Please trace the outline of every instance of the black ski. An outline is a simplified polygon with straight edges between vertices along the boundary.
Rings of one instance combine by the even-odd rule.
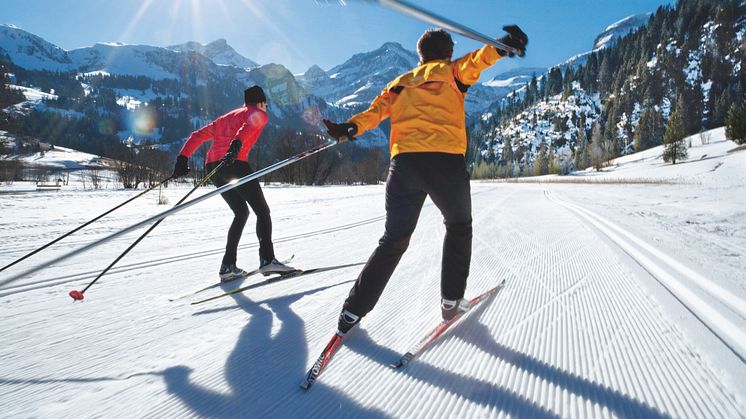
[[[449,328],[458,322],[461,318],[478,304],[499,292],[504,286],[506,281],[503,279],[497,286],[470,300],[469,303],[469,309],[458,313],[455,317],[447,321],[442,321],[433,329],[415,346],[406,353],[395,363],[390,365],[393,369],[399,369],[406,365],[423,352],[445,332]]]
[[[172,297],[167,300],[172,302],[188,297],[196,295],[203,292],[220,286],[227,283],[233,282],[240,279],[244,279],[248,277],[259,273],[259,268],[249,271],[244,275],[235,278],[230,280],[218,282],[197,290],[176,297]],[[287,264],[291,262],[295,255],[293,255],[290,257],[280,263]]]
[[[259,287],[293,278],[295,278],[317,273],[334,270],[357,266],[364,264],[366,262],[359,262],[361,263],[356,263],[303,270],[299,270],[284,274],[273,276],[257,283],[249,285],[208,298],[201,300],[195,301],[190,304],[194,305],[199,304],[242,292]]]

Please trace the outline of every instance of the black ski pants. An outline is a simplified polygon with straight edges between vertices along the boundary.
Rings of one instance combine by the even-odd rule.
[[[390,165],[385,198],[386,218],[385,231],[373,253],[357,279],[344,305],[345,309],[361,317],[372,311],[407,247],[414,231],[425,199],[428,195],[443,215],[446,230],[443,248],[441,271],[441,294],[443,298],[455,300],[464,296],[471,258],[472,234],[471,201],[469,177],[463,155],[430,152],[426,153],[405,153],[395,156]]]
[[[257,217],[256,228],[256,233],[259,243],[259,255],[261,259],[269,261],[275,258],[272,240],[272,224],[269,207],[264,196],[258,180],[253,180],[221,194],[224,199],[234,213],[234,218],[229,229],[225,251],[222,263],[235,265],[237,257],[237,248],[244,228],[249,216],[249,205]],[[219,187],[225,185],[231,181],[251,174],[253,171],[247,162],[241,161],[237,161],[220,169],[213,177],[212,182]],[[209,173],[217,166],[218,162],[206,164],[206,169]]]

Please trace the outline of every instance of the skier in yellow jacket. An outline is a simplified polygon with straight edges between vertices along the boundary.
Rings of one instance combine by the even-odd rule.
[[[467,145],[464,102],[468,88],[479,80],[480,73],[505,55],[514,56],[487,45],[452,62],[453,42],[446,30],[433,29],[425,32],[418,41],[419,66],[390,82],[368,109],[354,116],[344,123],[325,122],[330,135],[338,139],[354,137],[374,128],[387,117],[391,119],[390,147],[391,161],[386,187],[386,221],[384,233],[349,294],[339,318],[338,333],[345,334],[373,309],[409,243],[425,199],[429,195],[444,217],[446,232],[443,248],[441,275],[441,309],[444,320],[452,318],[460,309],[466,286],[471,256],[472,228],[470,187],[465,158]],[[524,55],[528,39],[518,26],[505,26],[506,35],[498,40],[518,51],[520,56]]]

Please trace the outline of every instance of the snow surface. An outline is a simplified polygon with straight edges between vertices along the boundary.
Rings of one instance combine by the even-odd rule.
[[[472,182],[474,248],[467,295],[474,295],[507,278],[507,288],[469,314],[437,344],[400,372],[387,367],[438,321],[440,256],[444,229],[438,210],[427,201],[409,248],[377,306],[350,335],[316,385],[306,394],[297,385],[332,333],[340,307],[360,268],[356,267],[289,280],[197,306],[167,299],[214,282],[231,213],[221,199],[212,199],[170,217],[86,293],[86,302],[72,304],[66,292],[82,288],[140,234],[125,236],[0,288],[0,404],[5,417],[556,417],[744,417],[746,368],[737,343],[730,342],[679,293],[686,291],[736,328],[730,332],[744,334],[746,227],[746,153],[722,138],[722,130],[713,132],[709,144],[693,144],[688,162],[673,166],[662,163],[654,150],[616,160],[618,165],[600,174],[586,173],[571,178],[589,183],[567,184],[553,183],[525,184]],[[295,254],[294,265],[308,268],[366,261],[384,227],[384,185],[349,187],[280,187],[263,188],[273,212],[275,247],[279,259]],[[63,191],[50,194],[5,194],[0,199],[0,265],[6,264],[135,194],[131,191]],[[156,204],[157,192],[152,193],[0,275],[1,279],[101,238],[166,208]],[[239,252],[239,265],[252,269],[257,259],[257,244],[250,219]],[[162,190],[173,204],[189,189],[185,185]],[[639,185],[630,182],[642,178],[660,180]]]

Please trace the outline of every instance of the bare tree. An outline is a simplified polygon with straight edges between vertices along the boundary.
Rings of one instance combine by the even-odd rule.
[[[603,144],[603,136],[601,132],[601,127],[600,123],[596,122],[593,127],[592,132],[590,148],[590,154],[591,164],[597,170],[595,171],[600,171],[604,166],[606,159],[606,154]]]
[[[86,175],[90,181],[92,186],[95,191],[101,188],[102,179],[99,167],[93,166],[87,170]]]

